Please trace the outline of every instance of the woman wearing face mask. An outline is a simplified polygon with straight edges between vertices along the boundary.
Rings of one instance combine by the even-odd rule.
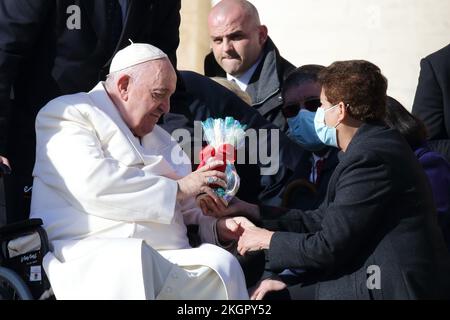
[[[384,125],[382,121],[385,115],[387,81],[378,67],[367,61],[354,60],[334,63],[321,72],[319,79],[322,85],[321,100],[322,104],[315,116],[315,129],[322,143],[341,149],[340,161],[330,180],[325,200],[317,210],[309,211],[277,209],[257,206],[236,200],[226,213],[244,212],[255,219],[260,219],[262,227],[244,227],[238,243],[238,252],[243,255],[251,251],[266,249],[271,270],[294,269],[307,270],[302,282],[287,285],[283,278],[267,279],[261,282],[251,294],[252,299],[271,298],[304,299],[448,299],[450,295],[450,257],[436,221],[436,215],[432,195],[424,172],[408,144],[397,131]]]
[[[317,108],[321,106],[320,97],[321,87],[318,81],[318,73],[326,67],[318,65],[303,65],[289,74],[284,83],[282,93],[284,104],[282,110],[289,127],[287,135],[306,150],[299,157],[297,166],[288,180],[282,193],[282,207],[295,208],[305,210],[316,209],[324,200],[329,180],[338,162],[337,156],[338,148],[326,146],[317,136],[314,125],[314,119]]]

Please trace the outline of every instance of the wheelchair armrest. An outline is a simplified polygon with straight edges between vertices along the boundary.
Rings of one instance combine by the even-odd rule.
[[[6,225],[0,228],[0,241],[8,240],[21,235],[37,230],[43,223],[41,219],[29,219]]]
[[[44,297],[49,291],[50,285],[49,281],[45,273],[42,269],[43,258],[49,250],[49,246],[47,234],[45,230],[42,226],[43,223],[41,219],[31,219],[7,225],[0,228],[0,266],[14,271],[24,282],[28,287],[35,300]]]
[[[0,241],[1,245],[0,260],[4,258],[9,256],[6,249],[6,243],[9,241],[31,233],[36,232],[39,234],[41,245],[41,252],[43,256],[49,251],[49,245],[48,238],[47,234],[45,230],[42,226],[43,223],[41,219],[30,219],[21,221],[7,225],[0,228]]]

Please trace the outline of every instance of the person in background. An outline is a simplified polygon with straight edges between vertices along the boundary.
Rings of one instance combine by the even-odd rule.
[[[387,107],[385,121],[387,125],[398,130],[406,140],[414,152],[417,158],[421,164],[427,176],[432,189],[434,202],[436,207],[439,223],[448,247],[450,251],[450,165],[443,155],[435,151],[430,150],[427,139],[427,130],[423,122],[409,112],[394,98],[388,96],[387,101]]]
[[[289,127],[288,134],[292,139],[306,150],[301,157],[295,170],[290,177],[283,192],[283,201],[281,206],[289,208],[296,208],[305,210],[316,209],[324,200],[329,180],[338,162],[337,155],[339,149],[327,146],[318,138],[314,125],[314,119],[317,108],[321,106],[320,97],[321,87],[318,81],[318,73],[326,67],[318,65],[304,65],[294,70],[285,80],[282,92],[284,104],[282,110]]]
[[[443,48],[429,55],[421,60],[420,64],[421,68],[416,92],[411,113],[423,121],[429,133],[429,145],[432,150],[438,151],[446,157],[447,161],[450,161],[450,44]]]
[[[212,52],[205,57],[204,74],[209,77],[221,76],[237,83],[241,89],[247,92],[253,101],[252,106],[260,112],[262,116],[283,130],[287,129],[286,121],[281,112],[282,101],[281,90],[284,80],[289,72],[295,68],[292,64],[282,57],[272,41],[268,36],[268,31],[266,25],[261,25],[257,9],[250,2],[243,0],[222,0],[213,7],[208,17],[208,25],[211,42]]]

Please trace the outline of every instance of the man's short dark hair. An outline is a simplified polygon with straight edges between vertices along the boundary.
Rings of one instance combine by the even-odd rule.
[[[304,83],[311,82],[318,82],[318,76],[319,72],[325,68],[324,66],[320,65],[312,64],[308,64],[297,68],[290,73],[285,80],[283,84],[282,90],[282,94],[284,97],[285,92],[292,88],[294,88]]]

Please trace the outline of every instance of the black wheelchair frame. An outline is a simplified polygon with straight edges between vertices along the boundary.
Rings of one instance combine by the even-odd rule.
[[[42,266],[43,257],[49,250],[49,246],[47,234],[42,225],[43,223],[41,219],[29,219],[0,227],[0,300],[27,300],[49,298],[53,297],[49,281]],[[12,241],[29,236],[37,233],[39,239],[39,243],[38,247],[22,252],[16,254],[12,256],[8,245]],[[3,170],[0,166],[0,183],[3,183],[3,174],[9,174],[8,170]]]

